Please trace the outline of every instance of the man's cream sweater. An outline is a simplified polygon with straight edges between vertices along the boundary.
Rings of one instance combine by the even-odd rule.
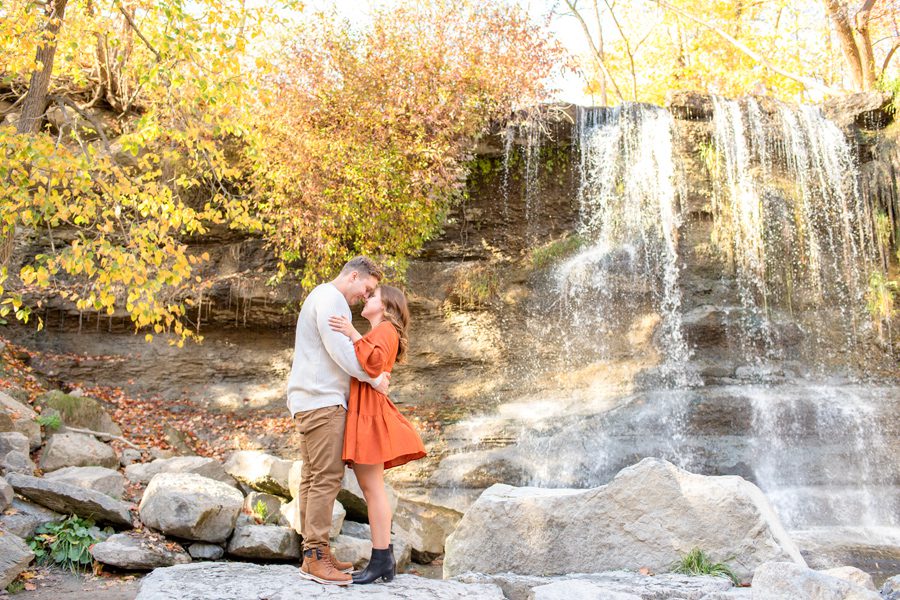
[[[376,381],[369,377],[360,366],[350,339],[342,333],[332,330],[328,322],[329,316],[339,315],[351,319],[352,315],[347,301],[339,290],[330,282],[318,286],[308,295],[302,306],[296,328],[294,356],[287,389],[287,404],[292,416],[296,413],[341,404],[346,410],[351,376],[376,386],[381,376]]]

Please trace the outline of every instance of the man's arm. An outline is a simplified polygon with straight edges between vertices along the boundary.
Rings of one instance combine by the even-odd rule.
[[[363,382],[368,383],[377,388],[383,379],[383,374],[373,380],[362,368],[356,356],[353,344],[347,336],[342,333],[332,330],[327,319],[332,314],[344,314],[337,307],[317,306],[316,323],[320,337],[327,352],[339,367],[347,374]],[[351,315],[345,314],[348,319]],[[330,307],[332,312],[328,311]]]

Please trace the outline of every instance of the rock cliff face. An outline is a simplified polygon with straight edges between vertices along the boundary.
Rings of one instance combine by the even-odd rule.
[[[478,143],[465,200],[452,211],[441,237],[428,243],[406,273],[413,315],[410,362],[397,368],[392,395],[398,402],[432,409],[445,425],[502,404],[511,425],[478,431],[446,429],[432,456],[440,458],[445,451],[501,449],[519,439],[522,416],[542,401],[549,414],[563,406],[574,415],[586,405],[601,413],[621,406],[620,397],[667,386],[667,321],[662,309],[671,298],[635,276],[634,258],[626,252],[601,256],[614,296],[603,319],[577,320],[598,300],[565,293],[558,267],[590,245],[581,234],[596,207],[588,204],[584,191],[585,111],[545,107],[540,127],[525,122],[492,132]],[[689,358],[690,385],[774,381],[807,375],[821,365],[846,374],[862,364],[871,374],[893,366],[861,315],[856,315],[861,333],[848,361],[844,334],[810,336],[810,322],[846,318],[840,312],[814,311],[796,318],[814,299],[808,289],[790,289],[791,279],[780,275],[767,282],[774,291],[755,313],[746,307],[747,283],[740,276],[733,240],[722,242],[722,197],[727,178],[719,172],[728,157],[719,141],[723,101],[699,94],[673,92],[667,102],[677,183],[674,198],[678,222],[672,238],[678,282],[678,326]],[[52,336],[15,329],[14,338],[58,355],[34,366],[53,379],[132,386],[138,391],[230,411],[280,407],[292,352],[293,328],[301,292],[294,281],[272,288],[264,286],[272,265],[262,241],[221,232],[194,243],[213,257],[208,270],[220,277],[220,285],[201,302],[203,345],[181,352],[161,344],[146,345],[120,316],[81,315],[60,303],[49,302],[45,320]],[[860,171],[858,196],[897,217],[898,127],[892,120],[885,96],[865,94],[824,107],[850,140]],[[764,171],[759,160],[747,169],[757,180],[770,180],[782,196],[763,197],[771,206],[785,204],[793,193],[790,128],[783,126],[784,108],[767,98],[742,99],[739,110],[752,111],[766,132],[772,170]],[[441,480],[449,487],[482,488],[495,482],[522,484],[535,474],[511,460]],[[695,427],[721,433],[745,426],[740,415],[753,415],[742,393],[727,411],[690,410],[686,419]],[[727,468],[700,450],[694,467],[704,472],[754,475],[739,452]],[[607,467],[610,474],[638,457],[622,455]],[[598,108],[590,118],[609,121],[620,112]],[[429,474],[427,469],[396,475],[414,482]],[[771,350],[776,366],[753,360]],[[747,148],[760,153],[749,128]],[[94,357],[117,356],[112,364]],[[697,398],[695,409],[711,405]]]

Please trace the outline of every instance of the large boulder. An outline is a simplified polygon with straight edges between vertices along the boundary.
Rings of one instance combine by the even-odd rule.
[[[212,542],[224,542],[232,532],[243,503],[243,495],[236,489],[224,483],[191,473],[161,473],[154,476],[144,493],[139,508],[141,521],[146,525],[163,533],[190,540]]]
[[[73,513],[79,516],[130,528],[132,522],[129,505],[101,493],[71,484],[18,474],[11,474],[6,478],[18,494],[55,511],[66,514]]]
[[[0,530],[0,590],[5,589],[28,565],[34,557],[33,553],[26,542],[17,536],[4,531]]]
[[[346,469],[342,484],[342,488],[338,494],[337,499],[344,507],[347,513],[347,518],[354,521],[368,522],[368,511],[364,496],[352,469]],[[397,495],[389,484],[385,484],[388,500],[391,506],[392,512],[396,511],[399,499]]]
[[[503,593],[497,585],[465,583],[431,579],[409,575],[398,575],[389,585],[351,586],[345,589],[334,589],[300,577],[295,565],[261,565],[237,562],[205,562],[157,569],[142,580],[136,600],[227,600],[253,598],[277,598],[281,600],[306,600],[310,598],[338,596],[350,599],[361,598],[388,598],[403,600],[505,600]]]
[[[7,475],[5,474],[16,473],[27,475],[33,475],[36,466],[30,458],[28,454],[14,450],[9,452],[4,456],[0,457],[0,474]]]
[[[11,505],[14,497],[14,491],[11,485],[2,477],[0,477],[0,512],[1,512]]]
[[[14,497],[10,509],[0,514],[0,530],[4,530],[19,537],[26,539],[33,536],[36,528],[50,522],[62,520],[65,516],[34,503]]]
[[[137,463],[126,466],[125,475],[130,481],[143,484],[147,484],[156,475],[160,473],[192,473],[228,484],[236,487],[236,482],[225,470],[221,463],[211,458],[196,456],[182,456],[165,459],[161,458],[148,463]]]
[[[297,559],[301,556],[300,536],[290,527],[271,525],[241,524],[236,528],[227,546],[227,553],[234,556],[253,559],[280,560]]]
[[[191,562],[191,557],[175,544],[167,544],[163,537],[145,533],[129,532],[112,535],[104,541],[91,546],[91,553],[95,560],[101,563],[128,570],[147,570]]]
[[[17,432],[25,435],[29,442],[30,449],[34,450],[40,447],[42,439],[40,425],[36,422],[37,414],[32,408],[14,399],[5,393],[0,392],[0,432]]]
[[[43,471],[47,472],[71,466],[99,466],[114,469],[118,467],[119,462],[115,451],[108,445],[98,440],[92,435],[69,433],[58,433],[51,436],[40,459],[40,466]]]
[[[59,413],[63,423],[68,426],[106,433],[117,436],[122,436],[121,428],[117,425],[99,402],[91,397],[66,394],[58,390],[53,390],[39,397],[36,401],[41,405],[55,410]]]
[[[412,559],[416,562],[427,564],[444,553],[445,539],[455,530],[463,514],[451,509],[430,504],[400,498],[393,519],[394,526],[403,530],[405,536],[412,548]]]
[[[498,483],[484,492],[464,516],[455,532],[447,539],[443,575],[448,578],[468,571],[553,575],[576,572],[594,572],[647,567],[656,572],[664,572],[694,548],[701,548],[716,562],[726,561],[740,578],[747,580],[758,565],[771,560],[791,561],[806,566],[795,544],[790,540],[767,499],[756,486],[737,476],[713,477],[691,474],[664,460],[649,458],[621,471],[608,485],[590,489],[558,489],[518,488]]]
[[[124,493],[125,477],[118,471],[104,467],[93,466],[85,467],[66,467],[46,474],[45,479],[52,481],[58,481],[97,491],[114,498],[121,499]]]
[[[736,600],[743,598],[750,600],[750,590],[746,588],[733,588],[730,581],[721,577],[668,574],[645,575],[636,572],[615,571],[589,574],[575,574],[552,577],[517,575],[508,573],[488,575],[477,573],[467,573],[455,579],[468,583],[486,583],[499,585],[509,600],[595,600],[715,600]]]
[[[268,493],[284,497],[290,497],[289,474],[294,461],[285,460],[259,451],[248,451],[234,452],[226,462],[224,466],[226,472],[238,481],[257,491]]]
[[[28,437],[17,431],[5,431],[0,433],[0,458],[12,451],[17,451],[23,454],[28,455],[30,451],[30,445]]]
[[[783,562],[768,562],[758,567],[752,579],[753,600],[784,600],[789,598],[799,600],[883,600],[879,593],[846,580],[824,574],[795,563]]]

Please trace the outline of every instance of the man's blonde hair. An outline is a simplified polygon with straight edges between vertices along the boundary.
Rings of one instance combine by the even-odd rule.
[[[353,258],[345,264],[341,271],[342,275],[355,271],[365,276],[371,276],[380,282],[384,276],[382,270],[370,258],[363,256],[358,256]]]

